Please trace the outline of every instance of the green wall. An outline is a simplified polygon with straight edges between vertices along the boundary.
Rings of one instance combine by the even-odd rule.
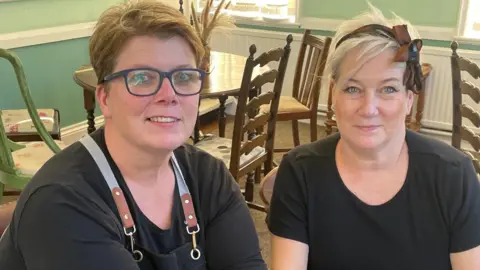
[[[72,78],[74,70],[84,64],[89,62],[88,53],[88,38],[78,39],[22,48],[13,50],[19,57],[22,61],[29,86],[31,94],[37,108],[57,108],[60,112],[62,126],[67,126],[86,119],[83,107],[83,102],[82,89],[76,85]],[[9,62],[4,59],[0,59],[0,90],[1,94],[0,103],[0,108],[5,109],[14,109],[25,108],[23,100],[21,96],[13,69]]]
[[[415,25],[445,27],[456,27],[459,8],[460,4],[460,0],[369,0],[372,4],[383,11],[384,13],[393,11],[398,15],[408,20]],[[301,4],[300,13],[301,17],[311,17],[337,19],[345,19],[350,18],[356,15],[361,11],[366,10],[368,6],[366,0],[301,0]]]
[[[72,40],[14,49],[13,51],[18,54],[23,63],[32,95],[37,107],[53,107],[60,110],[62,128],[86,119],[83,107],[82,89],[73,82],[72,75],[73,71],[82,65],[88,62],[88,38]],[[107,7],[124,0],[20,0],[15,2],[0,3],[0,34],[33,29],[87,22],[96,20],[102,11]],[[446,27],[456,27],[459,5],[459,0],[370,0],[373,4],[385,12],[392,11],[418,25]],[[354,16],[368,7],[365,0],[302,0],[301,16],[336,19],[344,19]],[[25,108],[12,68],[7,61],[0,59],[0,109]],[[302,33],[303,29],[292,29],[238,25],[241,27],[265,29],[275,31]],[[426,41],[424,45],[448,47],[450,41]],[[480,49],[475,46],[461,43],[462,49]],[[316,34],[329,35],[334,33],[327,31],[315,31]]]
[[[88,51],[88,38],[77,39],[14,49],[13,50],[20,58],[23,64],[30,89],[35,104],[38,108],[47,107],[60,109],[62,127],[82,121],[86,119],[83,107],[83,100],[82,89],[73,82],[72,75],[75,69],[89,62]],[[107,7],[125,0],[19,0],[19,1],[0,3],[0,34],[88,22],[95,21]],[[12,67],[9,62],[4,59],[0,59],[0,109],[12,109],[25,108]]]
[[[52,27],[64,25],[95,21],[104,10],[109,6],[116,3],[123,2],[123,0],[20,0],[12,2],[0,2],[0,34],[34,29]]]

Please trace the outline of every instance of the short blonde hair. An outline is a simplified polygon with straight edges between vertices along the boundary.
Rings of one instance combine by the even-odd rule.
[[[331,79],[338,84],[339,73],[340,67],[348,53],[355,49],[360,49],[357,60],[357,66],[352,73],[357,71],[367,62],[386,50],[397,51],[400,47],[398,42],[384,36],[367,34],[357,36],[343,41],[340,46],[336,48],[337,44],[344,36],[365,25],[376,24],[388,27],[390,28],[395,25],[403,24],[407,25],[408,31],[412,39],[420,38],[418,33],[409,22],[405,20],[393,13],[393,19],[387,19],[379,9],[368,3],[369,7],[368,11],[357,16],[350,20],[344,21],[338,28],[333,38],[327,59],[324,74],[326,78],[323,82],[323,89],[328,89]],[[353,75],[354,74],[347,74],[346,78]],[[406,63],[397,63],[404,66]]]
[[[179,10],[156,1],[135,1],[119,4],[111,7],[102,13],[97,23],[89,42],[90,61],[98,78],[99,82],[114,70],[117,58],[124,46],[132,37],[139,36],[153,36],[163,39],[167,39],[176,36],[182,37],[189,45],[195,57],[198,66],[205,52],[201,40],[186,18]]]

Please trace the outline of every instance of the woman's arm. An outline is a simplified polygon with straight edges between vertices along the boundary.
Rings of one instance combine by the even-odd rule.
[[[112,217],[101,210],[89,200],[68,187],[57,185],[52,185],[41,188],[31,195],[20,210],[15,214],[12,234],[18,246],[28,270],[41,270],[45,269],[54,270],[82,270],[86,269],[95,270],[115,269],[120,270],[140,270],[132,256],[124,247],[118,231],[118,226]]]
[[[450,231],[450,257],[453,270],[476,270],[480,269],[480,183],[470,159],[466,157],[459,166],[450,170],[452,173],[446,191],[449,209]]]
[[[478,247],[471,249],[467,251],[457,253],[453,253],[450,255],[452,267],[453,270],[476,270],[480,269],[480,246],[476,246]]]
[[[303,270],[307,269],[309,249],[308,243],[307,192],[306,184],[299,170],[299,166],[294,166],[294,157],[286,154],[283,158],[278,171],[274,186],[268,219],[268,225],[272,235],[272,251],[271,258],[272,270],[286,270],[294,269]]]
[[[308,257],[309,247],[304,243],[293,240],[272,235],[271,262],[271,270],[289,270],[293,269],[300,270],[306,270],[308,263]]]
[[[203,197],[202,207],[209,207],[211,216],[207,218],[206,231],[205,233],[206,239],[205,253],[209,270],[267,270],[266,265],[260,253],[259,242],[252,217],[249,211],[239,187],[224,164],[218,161],[217,166],[210,166],[209,169],[214,171],[212,181],[210,185],[203,185],[202,197]]]

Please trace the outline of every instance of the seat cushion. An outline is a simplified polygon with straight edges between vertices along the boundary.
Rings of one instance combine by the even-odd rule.
[[[27,109],[19,109],[17,110],[2,110],[2,120],[4,124],[7,137],[11,135],[18,134],[37,134],[37,131],[29,114]],[[39,115],[41,120],[49,133],[53,135],[55,134],[59,134],[60,125],[59,120],[59,116],[58,112],[54,109],[38,109],[37,111]]]
[[[31,142],[23,144],[27,147],[11,152],[15,163],[15,167],[23,174],[30,175],[34,175],[50,158],[54,156],[53,151],[43,142]],[[60,141],[55,141],[60,148],[63,149],[67,146],[64,142]]]
[[[279,114],[284,113],[293,113],[308,112],[311,110],[296,99],[294,97],[288,96],[280,96],[280,99],[278,111]],[[262,105],[260,110],[263,112],[267,112],[271,109],[269,105]]]
[[[220,137],[211,135],[209,135],[195,145],[197,147],[209,153],[215,157],[222,160],[228,168],[230,164],[232,140],[227,138]],[[241,155],[240,160],[240,167],[247,164],[253,160],[257,157],[265,152],[265,150],[263,147],[257,146],[247,155],[245,154]]]

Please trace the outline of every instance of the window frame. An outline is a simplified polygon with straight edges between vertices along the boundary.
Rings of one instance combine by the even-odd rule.
[[[467,24],[467,20],[470,3],[470,0],[460,0],[460,4],[458,14],[458,19],[456,35],[454,38],[454,40],[462,41],[466,41],[473,44],[480,44],[480,35],[477,37],[470,37],[465,35]]]
[[[285,21],[277,21],[279,22],[271,21],[266,21],[261,18],[254,18],[243,17],[243,18],[239,16],[235,18],[235,24],[245,25],[273,27],[286,28],[297,27],[301,27],[300,18],[300,10],[301,0],[295,0],[295,22]],[[188,3],[188,16],[190,16],[190,5],[191,1],[195,1],[194,2],[197,7],[199,0],[184,0],[184,10],[185,8],[185,3]],[[196,12],[200,15],[200,10]]]

